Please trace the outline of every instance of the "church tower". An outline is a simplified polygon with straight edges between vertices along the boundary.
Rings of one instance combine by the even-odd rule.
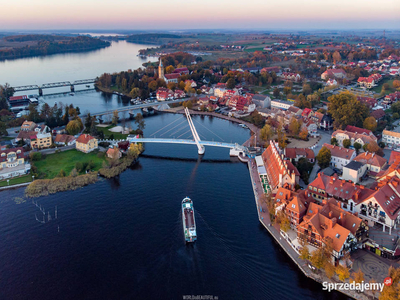
[[[164,79],[164,68],[162,63],[162,59],[160,56],[160,61],[158,69],[158,75],[160,79]]]

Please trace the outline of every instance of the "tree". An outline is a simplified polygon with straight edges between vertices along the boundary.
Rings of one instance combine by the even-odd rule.
[[[326,262],[324,265],[324,269],[326,274],[329,279],[330,279],[334,276],[335,272],[335,268],[333,264],[329,262]]]
[[[278,144],[281,149],[284,149],[287,145],[287,139],[285,131],[283,125],[283,123],[281,122],[278,127],[277,130],[277,134]]]
[[[303,245],[302,249],[300,250],[300,254],[299,258],[303,260],[308,260],[310,257],[310,253],[308,248],[307,245]]]
[[[112,123],[113,125],[117,125],[119,119],[118,110],[116,110],[113,112]]]
[[[271,139],[274,134],[274,132],[271,126],[267,124],[265,124],[263,128],[262,128],[260,132],[261,138],[263,141],[267,141]]]
[[[338,265],[336,268],[336,274],[338,275],[339,279],[339,280],[344,281],[348,278],[349,278],[350,274],[349,275],[349,270],[348,268],[341,265]]]
[[[351,282],[360,283],[363,281],[364,281],[364,274],[360,268],[358,271],[353,274]]]
[[[309,176],[313,168],[313,164],[309,162],[307,158],[303,157],[301,157],[298,161],[296,165],[297,168],[300,174],[300,176],[306,184],[308,184]]]
[[[400,80],[393,80],[393,84],[392,82],[393,87],[397,89],[398,88],[400,88]]]
[[[226,86],[228,89],[232,89],[235,88],[236,82],[235,84],[235,79],[233,78],[229,78],[227,82],[226,81]]]
[[[368,143],[366,148],[368,152],[376,153],[378,155],[383,157],[384,155],[383,149],[380,147],[379,146],[375,141],[370,141],[372,142]]]
[[[392,284],[388,286],[389,285],[385,285],[379,299],[382,300],[400,299],[400,268],[395,268],[391,266],[390,265],[388,275],[392,280]]]
[[[334,137],[332,138],[331,139],[331,145],[338,146],[338,142],[336,138]]]
[[[76,135],[77,134],[81,131],[81,127],[78,121],[76,120],[72,120],[67,124],[66,129],[68,133],[68,134],[72,135]]]
[[[279,98],[280,94],[280,92],[279,88],[275,88],[273,91],[273,95],[275,98]]]
[[[300,132],[299,134],[299,138],[303,140],[307,140],[308,139],[308,135],[309,133],[307,128],[305,127],[303,127]]]
[[[295,118],[293,116],[290,120],[289,126],[289,130],[293,136],[297,136],[299,134],[301,126],[300,122]]]
[[[170,73],[174,72],[175,68],[171,65],[170,65],[166,67],[165,70],[166,74],[170,74]]]
[[[362,126],[363,120],[369,116],[369,110],[367,106],[358,101],[356,96],[349,92],[343,92],[337,95],[334,95],[328,98],[329,102],[328,107],[328,113],[332,116],[334,120],[334,124],[335,128],[343,128],[349,125],[358,126],[358,127]]]
[[[72,177],[76,177],[78,174],[78,173],[76,169],[75,167],[74,170],[73,168],[71,172],[70,173],[71,178]]]
[[[285,232],[287,232],[290,228],[290,221],[287,215],[281,210],[278,214],[278,221],[281,229]]]
[[[396,120],[400,118],[399,112],[398,114],[397,112],[392,115],[393,119],[394,119]]]
[[[324,265],[324,261],[325,261],[324,257],[324,253],[322,248],[318,248],[320,249],[314,250],[311,254],[310,261],[312,264],[314,266],[319,269],[321,269]]]
[[[331,157],[331,150],[326,147],[322,147],[317,156],[316,157],[318,164],[322,169],[326,168],[330,165]]]
[[[283,89],[284,94],[287,95],[291,92],[292,88],[290,87],[285,86]]]
[[[83,165],[82,162],[78,162],[75,164],[75,168],[79,174],[83,169]]]
[[[376,119],[372,116],[368,117],[364,120],[363,125],[364,128],[369,130],[373,132],[375,131],[377,127],[377,123]]]
[[[132,89],[129,94],[130,97],[135,98],[139,97],[140,93],[140,89],[136,87]]]
[[[7,130],[6,129],[6,125],[5,123],[0,121],[0,136],[7,136],[8,134]]]
[[[362,147],[362,145],[360,143],[356,142],[353,144],[354,149],[355,148],[357,155],[359,152],[359,151]]]
[[[351,145],[351,140],[350,139],[347,139],[343,140],[343,147],[345,148],[349,148]]]
[[[304,84],[303,87],[303,91],[304,95],[308,95],[311,94],[312,90],[311,86],[308,84]]]
[[[145,124],[142,114],[138,113],[137,114],[135,117],[135,122],[137,125],[138,126],[138,130],[139,130],[143,131],[145,127]]]
[[[332,54],[332,58],[333,58],[335,63],[337,63],[341,61],[341,56],[339,52],[337,51],[336,51]]]
[[[263,126],[264,122],[264,120],[261,114],[259,114],[257,110],[254,110],[250,115],[250,121],[255,125],[258,127],[259,127]]]
[[[393,112],[394,113],[399,113],[400,115],[400,102],[398,102],[400,101],[396,102],[391,105],[391,109]]]

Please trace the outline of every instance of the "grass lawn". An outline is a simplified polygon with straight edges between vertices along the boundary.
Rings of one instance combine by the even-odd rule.
[[[263,51],[263,50],[266,46],[263,47],[249,48],[244,49],[245,52],[252,52],[259,51]]]
[[[89,153],[84,153],[73,149],[67,151],[46,155],[45,158],[39,161],[35,161],[34,164],[38,169],[38,173],[41,174],[40,176],[47,179],[51,179],[55,177],[59,174],[60,170],[64,170],[68,176],[75,166],[77,162],[88,163],[91,159],[95,165],[94,170],[99,170],[102,166],[103,162],[105,159],[104,157],[100,158],[97,155],[98,151],[94,151]]]
[[[6,136],[5,137],[1,137],[0,140],[1,141],[7,141],[12,140],[16,137],[12,137]]]
[[[379,85],[371,89],[371,91],[373,91],[379,94],[381,92],[383,84],[386,83],[388,83],[390,86],[389,90],[386,90],[386,95],[392,93],[396,91],[397,90],[393,88],[393,80],[395,79],[385,78],[387,79],[383,79],[380,83],[379,81]]]
[[[114,139],[126,139],[128,135],[126,134],[119,133],[117,132],[113,132],[108,129],[110,129],[116,126],[112,125],[110,125],[106,127],[101,127],[97,126],[98,131],[102,131],[104,134],[105,139],[109,138],[112,134],[114,137]]]
[[[10,187],[12,185],[24,183],[28,182],[32,182],[32,176],[30,174],[19,177],[10,179],[9,183]],[[3,187],[8,185],[7,182],[7,180],[2,180],[4,181],[0,181],[0,187]]]

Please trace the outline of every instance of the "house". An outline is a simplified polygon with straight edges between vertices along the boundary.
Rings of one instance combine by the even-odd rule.
[[[310,118],[317,126],[319,128],[321,128],[325,130],[331,130],[333,127],[333,119],[328,114],[324,114],[319,112],[315,112]]]
[[[335,79],[331,78],[332,79],[328,79],[326,83],[327,86],[333,86],[338,85],[338,83]]]
[[[286,110],[293,106],[293,102],[281,100],[275,99],[273,100],[271,100],[271,108],[276,108]]]
[[[302,114],[300,115],[304,118],[308,118],[307,119],[311,117],[313,114],[313,113],[312,109],[308,108],[304,108]]]
[[[74,136],[65,134],[59,134],[55,137],[54,142],[54,144],[59,145],[64,145],[69,146],[75,144],[76,140],[76,139]]]
[[[365,152],[360,154],[354,158],[354,161],[360,162],[363,164],[367,166],[367,170],[374,173],[378,173],[385,167],[387,163],[386,159],[374,153],[369,152]]]
[[[25,158],[24,151],[22,147],[16,148],[11,148],[3,150],[0,150],[0,180],[22,175],[28,173],[30,169],[30,164],[25,163]]]
[[[172,90],[165,88],[158,88],[156,93],[156,97],[158,101],[174,100],[174,92]]]
[[[257,106],[255,107],[264,108],[270,108],[271,106],[271,99],[269,96],[261,94],[254,94],[252,98],[253,103]]]
[[[327,200],[332,197],[341,202],[341,208],[347,211],[354,213],[356,212],[355,206],[362,201],[374,193],[374,190],[367,188],[362,185],[356,185],[355,183],[348,181],[339,179],[337,174],[330,176],[324,174],[320,172],[317,176],[315,180],[309,184],[307,190],[310,196],[311,196],[316,200],[320,202]]]
[[[25,120],[21,126],[20,130],[23,131],[34,131],[34,130],[37,126],[38,125],[34,122]]]
[[[390,157],[389,158],[388,165],[392,165],[399,157],[400,159],[400,152],[396,151],[391,151]]]
[[[281,155],[276,144],[272,141],[270,141],[270,146],[263,152],[262,157],[267,174],[267,178],[271,191],[274,192],[280,187],[287,187],[293,190],[295,186],[299,181],[300,174],[295,166],[289,161],[285,161],[282,153]]]
[[[292,162],[299,162],[297,161],[301,158],[306,158],[309,162],[313,163],[315,160],[315,156],[314,152],[310,149],[306,148],[285,148],[284,151],[285,157],[291,161]]]
[[[386,114],[384,110],[380,108],[380,109],[373,110],[370,115],[370,116],[374,117],[377,121],[381,120]]]
[[[304,203],[300,200],[298,196],[294,196],[291,201],[287,204],[285,211],[289,219],[292,226],[297,227],[305,214],[307,210],[307,209]]]
[[[189,71],[187,67],[183,67],[181,68],[177,68],[172,72],[175,73],[176,73],[180,75],[188,75],[189,73]]]
[[[290,80],[294,82],[299,82],[301,81],[301,77],[298,73],[284,72],[279,76],[279,77],[283,79],[284,80]]]
[[[193,88],[196,88],[197,86],[196,82],[193,80],[185,80],[185,86],[189,83],[191,84],[189,85]]]
[[[205,94],[212,95],[214,94],[214,91],[212,87],[209,87],[204,85],[200,88],[201,90],[201,92]]]
[[[170,74],[166,74],[164,75],[164,79],[167,84],[170,83],[178,83],[178,78],[179,80],[180,74],[178,73],[172,73]]]
[[[342,78],[346,78],[346,72],[342,69],[329,69],[327,70],[321,74],[321,79],[326,80],[332,78],[337,78],[335,79]]]
[[[321,247],[329,241],[333,248],[333,256],[337,259],[344,255],[344,253],[357,249],[361,242],[368,232],[368,228],[361,218],[347,212],[340,208],[340,203],[336,200],[332,198],[331,199],[323,201],[322,206],[311,202],[302,223],[298,227],[298,236],[299,240],[305,241],[317,247]]]
[[[396,92],[386,95],[384,99],[383,104],[389,105],[390,104],[399,100],[400,100],[400,91],[396,91]]]
[[[305,127],[307,130],[309,135],[313,137],[317,137],[319,134],[317,132],[318,127],[317,126],[311,119],[305,119],[305,120],[302,125],[302,129],[303,128]]]
[[[386,144],[391,147],[400,145],[400,133],[392,131],[389,131],[384,129],[382,133],[382,141]]]
[[[342,167],[346,165],[357,156],[355,150],[349,149],[343,148],[345,147],[336,146],[325,143],[324,143],[322,147],[325,147],[329,149],[331,153],[331,163],[330,161],[331,166],[337,168],[341,170],[344,168]]]
[[[383,226],[383,232],[388,226],[389,230],[389,234],[391,234],[391,230],[400,222],[400,179],[397,177],[393,177],[385,182],[379,183],[380,184],[375,192],[371,195],[356,205],[356,211],[363,220],[367,221],[369,226],[374,226],[375,224],[379,224]]]
[[[280,72],[280,68],[279,66],[276,66],[272,67],[265,67],[261,69],[260,73],[265,73],[263,72],[268,73],[275,72],[276,74]]]
[[[240,111],[249,112],[253,112],[255,109],[255,104],[252,103],[252,98],[250,95],[249,97],[234,95],[236,96],[232,96],[228,101],[227,106],[235,110]]]
[[[174,96],[172,96],[176,99],[181,99],[185,97],[186,97],[186,93],[183,90],[177,89],[174,92]]]
[[[32,149],[38,149],[49,148],[52,144],[52,137],[51,133],[38,133],[36,134],[31,136],[30,139],[30,144]]]
[[[376,142],[377,142],[377,138],[372,134],[373,135],[370,135],[364,132],[365,133],[355,133],[347,131],[341,130],[335,130],[337,131],[333,132],[331,137],[336,139],[339,145],[339,146],[343,146],[343,141],[347,139],[351,141],[351,146],[354,146],[354,143],[358,143],[362,145],[362,146],[369,143]]]
[[[76,141],[76,149],[79,151],[86,153],[88,153],[95,150],[96,149],[98,149],[98,140],[92,136],[91,136],[87,134],[83,134],[79,136]]]
[[[110,158],[114,158],[116,154],[114,153],[117,153],[118,158],[121,158],[122,155],[120,150],[116,147],[112,148],[109,148],[106,153],[107,157]]]
[[[205,96],[200,97],[198,99],[198,103],[200,106],[203,105],[207,106],[209,103],[209,97]]]
[[[370,89],[371,88],[375,86],[375,80],[371,77],[359,77],[357,81],[360,87],[365,87]]]
[[[347,180],[349,180],[355,183],[357,183],[361,182],[361,178],[366,174],[367,170],[367,165],[362,163],[363,162],[355,161],[353,160],[345,166],[343,168],[342,179]]]
[[[345,131],[354,133],[363,134],[373,137],[376,141],[377,140],[376,136],[371,131],[367,129],[361,128],[355,126],[347,125],[345,129]]]
[[[67,133],[66,128],[66,126],[58,126],[60,127],[56,127],[52,129],[53,136],[54,135],[61,134],[65,134]]]

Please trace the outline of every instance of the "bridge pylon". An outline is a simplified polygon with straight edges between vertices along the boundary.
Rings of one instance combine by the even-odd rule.
[[[192,133],[196,144],[198,148],[198,153],[199,155],[203,155],[205,152],[205,147],[199,142],[201,141],[199,136],[194,125],[190,115],[189,111],[187,107],[185,107],[185,113]]]

